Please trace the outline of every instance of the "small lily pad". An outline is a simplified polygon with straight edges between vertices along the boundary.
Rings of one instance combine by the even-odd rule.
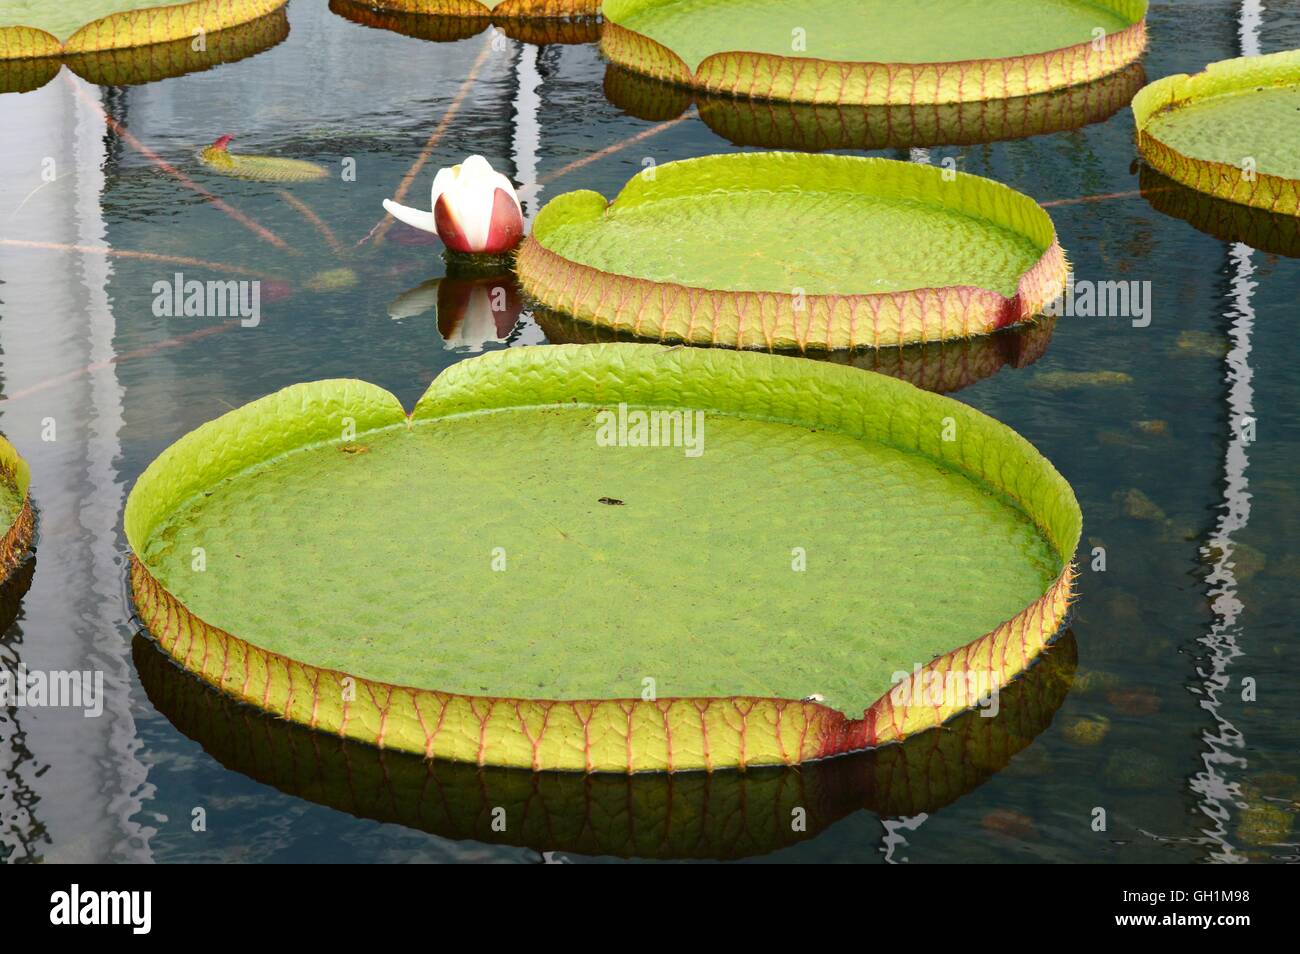
[[[1174,74],[1147,85],[1134,99],[1132,105],[1138,128],[1138,146],[1147,162],[1163,175],[1206,194],[1284,215],[1300,216],[1300,49],[1268,55],[1238,58],[1209,64],[1200,74]]]

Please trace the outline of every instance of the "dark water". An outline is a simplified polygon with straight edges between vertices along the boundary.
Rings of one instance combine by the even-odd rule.
[[[130,86],[96,87],[65,72],[35,91],[0,95],[0,238],[187,257],[264,275],[261,326],[153,315],[154,282],[216,276],[209,266],[0,243],[0,427],[31,463],[40,521],[36,572],[0,647],[9,668],[102,670],[108,699],[98,719],[67,709],[10,709],[0,714],[0,857],[12,860],[538,860],[544,856],[749,857],[793,861],[1294,861],[1300,788],[1294,696],[1300,661],[1293,642],[1300,560],[1289,548],[1296,535],[1296,306],[1300,269],[1294,237],[1267,224],[1239,245],[1152,206],[1177,207],[1179,193],[1142,194],[1128,109],[1085,128],[984,145],[878,149],[875,154],[942,162],[1001,180],[1048,204],[1079,278],[1151,282],[1152,321],[1061,317],[1046,341],[1007,347],[1007,366],[956,394],[1027,435],[1073,483],[1086,517],[1079,601],[1067,637],[1008,700],[1001,720],[965,720],[914,745],[798,772],[664,779],[574,779],[432,766],[278,725],[195,689],[135,636],[125,592],[120,508],[135,477],[167,445],[197,425],[286,384],[340,375],[375,381],[410,405],[440,370],[475,350],[546,340],[528,312],[498,331],[437,310],[438,245],[411,244],[405,229],[360,245],[429,136],[457,103],[408,200],[422,205],[434,170],[478,151],[525,186],[525,209],[571,188],[613,192],[644,164],[737,148],[694,115],[662,128],[686,104],[644,96],[633,117],[605,97],[605,68],[591,43],[533,45],[487,34],[440,42],[354,24],[319,1],[293,0],[287,38],[256,55],[203,72]],[[1257,48],[1266,53],[1300,45],[1300,9],[1272,2],[1242,37],[1238,2],[1156,3],[1145,69],[1151,79]],[[195,166],[194,150],[228,132],[241,150],[313,159],[335,172],[351,157],[357,175],[290,187],[328,227],[332,242],[274,185],[215,178]],[[127,141],[122,130],[279,238],[279,246],[180,184]],[[1122,372],[1097,380],[1062,388],[1062,372]],[[808,810],[807,833],[790,832],[791,806]],[[495,806],[507,806],[507,832],[491,830]],[[1092,547],[1105,547],[1105,573],[1089,569]],[[1255,420],[1253,441],[1233,425],[1244,416]],[[40,171],[50,157],[59,175],[46,185]],[[1257,699],[1242,700],[1244,679],[1255,680]],[[121,126],[107,131],[97,103]],[[191,831],[201,806],[207,831]]]

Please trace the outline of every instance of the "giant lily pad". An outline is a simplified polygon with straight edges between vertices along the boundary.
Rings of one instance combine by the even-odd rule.
[[[1024,96],[1098,79],[1135,61],[1144,50],[1147,0],[861,0],[809,0],[795,5],[781,0],[606,0],[602,8],[606,23],[601,46],[611,61],[658,79],[732,96],[834,104],[930,104]]]
[[[604,94],[615,106],[638,118],[659,122],[678,118],[694,103],[701,119],[714,132],[736,145],[804,151],[852,149],[863,150],[981,144],[1076,129],[1106,120],[1127,105],[1146,81],[1142,64],[1136,63],[1093,82],[1028,96],[937,105],[892,104],[874,106],[781,102],[708,94],[656,80],[611,64],[606,68]]]
[[[925,165],[882,159],[782,153],[717,155],[671,163],[638,174],[609,205],[600,194],[585,190],[560,195],[544,206],[518,256],[518,271],[523,290],[549,308],[642,337],[767,350],[881,347],[986,334],[1032,317],[1065,286],[1066,262],[1048,214],[1030,198],[990,180]]]
[[[173,4],[150,4],[132,0],[83,0],[77,3],[55,3],[7,4],[0,8],[0,59],[32,59],[118,50],[180,40],[193,43],[195,38],[254,21],[282,7],[287,0],[195,0]]]
[[[665,859],[732,859],[756,856],[814,837],[848,815],[863,810],[890,817],[935,813],[998,773],[1048,727],[1072,685],[1078,651],[1068,630],[1030,669],[1001,692],[995,716],[971,710],[951,720],[942,732],[921,733],[897,745],[795,767],[774,767],[691,775],[542,773],[431,760],[325,736],[248,707],[194,678],[142,635],[131,646],[137,672],[151,703],[180,731],[197,742],[222,765],[290,795],[375,821],[400,824],[446,838],[582,854]],[[798,809],[806,825],[791,825]]]
[[[131,492],[125,514],[135,600],[145,624],[172,658],[225,691],[290,720],[384,747],[479,764],[584,771],[688,770],[799,763],[897,740],[940,723],[973,703],[975,687],[999,687],[1028,666],[1066,615],[1081,517],[1069,485],[1026,441],[971,408],[883,376],[805,359],[708,349],[608,344],[511,349],[460,362],[438,376],[409,417],[390,393],[355,380],[293,386],[223,416],[179,440],[150,465]],[[651,409],[661,445],[648,447]]]
[[[1300,50],[1215,62],[1196,75],[1176,74],[1151,83],[1135,97],[1132,106],[1137,123],[1139,148],[1148,163],[1161,173],[1192,188],[1223,199],[1281,214],[1300,216],[1300,68]]]
[[[31,546],[33,531],[33,513],[28,493],[30,474],[27,463],[4,437],[0,435],[0,581],[8,581],[15,576],[27,560]]]

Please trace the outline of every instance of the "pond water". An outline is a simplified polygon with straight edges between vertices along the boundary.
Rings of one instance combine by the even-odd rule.
[[[487,32],[438,40],[430,27],[394,17],[422,37],[362,25],[341,1],[292,0],[287,37],[243,59],[175,78],[99,87],[66,70],[37,89],[0,95],[0,429],[30,462],[38,517],[37,565],[0,649],[8,669],[102,671],[103,713],[92,719],[72,707],[0,709],[0,859],[60,861],[583,860],[625,855],[807,861],[1295,861],[1300,775],[1294,693],[1300,675],[1296,487],[1300,347],[1292,339],[1300,272],[1293,235],[1241,245],[1156,209],[1177,207],[1137,165],[1128,109],[1086,127],[993,144],[873,150],[872,155],[941,163],[1000,180],[1048,205],[1079,281],[1136,282],[1150,307],[1135,318],[1059,317],[1044,345],[977,358],[956,397],[1016,428],[1054,462],[1076,489],[1085,517],[1078,599],[1066,637],[991,726],[966,720],[915,746],[795,772],[667,779],[552,778],[425,765],[274,724],[179,682],[137,633],[126,591],[121,506],[139,472],[174,439],[224,412],[293,382],[345,375],[379,383],[410,407],[440,370],[480,350],[546,342],[546,333],[522,303],[503,321],[455,306],[484,293],[467,283],[442,283],[441,246],[400,225],[384,226],[381,204],[422,157],[407,203],[422,206],[435,170],[478,152],[520,184],[526,214],[559,192],[588,187],[610,196],[645,164],[738,149],[669,93],[638,118],[606,98],[606,67],[592,42],[534,44]],[[1183,0],[1152,5],[1146,72],[1151,79],[1236,55],[1300,47],[1300,9],[1252,2],[1244,31],[1239,3]],[[156,282],[261,278],[257,322],[158,315]],[[197,149],[232,133],[232,150],[309,159],[332,171],[327,179],[285,185],[220,178],[196,163]],[[795,806],[809,810],[805,833],[781,823]],[[508,806],[506,832],[492,829],[495,806]]]

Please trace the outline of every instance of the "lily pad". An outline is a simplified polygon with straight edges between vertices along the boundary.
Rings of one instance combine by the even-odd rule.
[[[258,19],[282,7],[287,0],[195,0],[173,4],[152,4],[131,0],[81,0],[77,3],[16,3],[11,0],[0,9],[0,60],[52,57],[125,49],[179,40],[191,42],[200,31],[208,35]]]
[[[886,818],[935,813],[975,789],[1013,762],[1050,723],[1068,693],[1078,651],[1068,631],[1001,693],[996,717],[970,711],[952,719],[942,732],[922,733],[899,744],[808,765],[680,775],[659,773],[583,775],[476,766],[381,750],[343,738],[328,738],[242,704],[194,678],[144,636],[135,637],[131,653],[150,704],[224,766],[286,793],[364,818],[403,825],[450,839],[592,855],[665,859],[734,859],[758,856],[817,836],[845,817],[864,809]],[[503,809],[507,825],[493,825]]]
[[[1300,50],[1215,62],[1196,75],[1176,74],[1151,83],[1134,98],[1132,107],[1137,121],[1139,150],[1157,171],[1184,185],[1219,198],[1285,215],[1300,215]]]
[[[971,677],[994,689],[1027,667],[1066,615],[1081,517],[1069,485],[1023,438],[972,409],[889,378],[804,359],[718,350],[612,344],[508,349],[458,363],[438,376],[409,418],[391,393],[355,380],[294,386],[227,414],[181,439],[150,465],[129,495],[125,516],[134,594],[144,622],[174,659],[225,690],[288,719],[385,747],[480,764],[587,771],[684,770],[802,762],[881,744],[936,725],[974,702]],[[660,447],[633,411],[678,414],[659,420]],[[916,672],[911,684],[894,690],[895,677]]]
[[[1076,129],[1105,120],[1126,106],[1146,81],[1143,66],[1137,63],[1090,83],[1028,96],[937,105],[851,105],[778,102],[709,94],[658,81],[610,63],[604,78],[604,95],[616,106],[634,116],[656,123],[679,117],[694,103],[702,121],[720,136],[737,145],[808,152],[847,149],[867,150],[989,143]]]
[[[1144,50],[1147,0],[928,0],[903,4],[892,0],[810,0],[794,5],[780,0],[606,0],[602,10],[606,23],[601,46],[610,61],[655,78],[716,93],[751,98],[839,104],[934,104],[1024,96],[1098,79],[1133,63]]]
[[[518,272],[524,291],[548,308],[642,337],[767,350],[808,350],[892,346],[984,334],[1036,316],[1064,285],[1067,265],[1048,214],[1030,198],[988,179],[919,164],[884,159],[786,153],[742,153],[685,160],[651,168],[633,178],[611,204],[593,191],[569,192],[548,202],[518,254]]]
[[[329,172],[318,164],[304,160],[282,157],[231,153],[227,145],[231,137],[223,136],[213,144],[201,150],[197,156],[203,164],[214,172],[236,178],[258,181],[293,182],[324,178]]]
[[[0,581],[7,582],[17,575],[30,553],[33,531],[33,512],[28,493],[30,473],[27,463],[4,437],[0,435]]]

